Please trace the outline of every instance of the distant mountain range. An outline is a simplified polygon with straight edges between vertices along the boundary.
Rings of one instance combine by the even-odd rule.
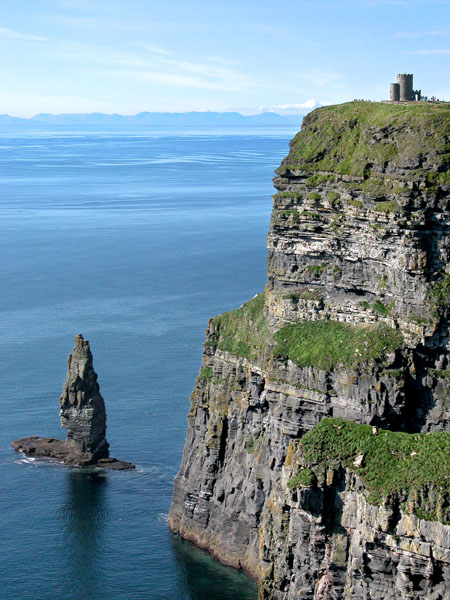
[[[300,126],[302,119],[302,115],[284,116],[270,112],[246,116],[236,112],[197,112],[175,113],[142,112],[136,115],[130,116],[115,114],[94,113],[62,114],[57,115],[42,113],[30,118],[19,118],[6,115],[0,115],[0,128],[15,129],[57,129],[78,128],[82,127],[88,129],[125,129],[147,127],[157,128],[176,127],[243,127]]]

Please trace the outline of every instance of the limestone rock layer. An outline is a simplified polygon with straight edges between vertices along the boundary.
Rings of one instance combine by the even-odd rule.
[[[276,172],[271,227],[268,239],[268,280],[265,292],[235,310],[209,320],[201,369],[192,394],[187,437],[180,471],[176,478],[169,522],[172,530],[210,550],[223,562],[246,569],[260,581],[260,598],[321,600],[390,598],[442,600],[450,596],[450,379],[448,322],[450,311],[449,217],[450,183],[450,105],[417,103],[410,105],[355,103],[319,109],[306,117],[301,132],[292,140],[289,154]]]

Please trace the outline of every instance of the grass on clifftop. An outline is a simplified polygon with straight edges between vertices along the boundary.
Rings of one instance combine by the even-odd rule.
[[[291,165],[298,165],[308,171],[325,171],[343,174],[369,177],[372,164],[382,165],[387,162],[402,164],[419,171],[422,160],[432,158],[434,172],[438,169],[447,172],[450,162],[450,138],[449,134],[450,114],[450,103],[429,104],[424,102],[410,103],[406,105],[375,102],[352,102],[340,105],[323,107],[314,111],[305,117],[301,133],[297,134],[291,143],[291,149],[286,162]],[[441,173],[445,183],[450,183],[450,173]]]
[[[252,299],[241,307],[235,310],[221,314],[212,320],[212,324],[214,332],[209,338],[206,344],[215,346],[219,349],[244,358],[249,360],[256,359],[259,350],[263,349],[270,337],[268,325],[263,311],[264,305],[264,293],[262,293]]]
[[[396,495],[401,502],[409,502],[413,511],[418,517],[430,520],[437,520],[450,525],[450,433],[410,434],[381,430],[375,435],[371,432],[373,427],[335,418],[328,418],[323,420],[301,439],[300,450],[302,463],[315,472],[317,468],[334,469],[341,465],[357,473],[368,488],[370,503],[378,504],[384,499],[391,499]],[[354,465],[355,458],[360,455],[364,455],[360,468]]]
[[[310,366],[329,371],[339,365],[350,368],[356,368],[371,361],[387,355],[403,345],[403,339],[401,333],[383,324],[372,326],[364,326],[352,325],[329,320],[320,320],[316,321],[307,321],[284,327],[275,334],[276,345],[274,349],[274,356],[282,360],[290,359],[299,366]]]

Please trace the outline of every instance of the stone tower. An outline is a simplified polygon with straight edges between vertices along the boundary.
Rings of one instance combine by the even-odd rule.
[[[413,89],[413,74],[398,74],[397,79],[399,86],[399,99],[401,102],[408,101],[415,101],[415,95]]]
[[[78,454],[81,462],[88,464],[108,456],[108,444],[105,437],[106,431],[106,415],[104,401],[101,395],[96,373],[93,368],[93,360],[88,341],[80,334],[75,337],[75,345],[73,351],[68,358],[68,370],[60,401],[60,407],[61,425],[68,430],[66,443],[74,454]]]
[[[399,83],[391,83],[390,86],[390,101],[397,101],[397,103],[400,99],[400,87]]]

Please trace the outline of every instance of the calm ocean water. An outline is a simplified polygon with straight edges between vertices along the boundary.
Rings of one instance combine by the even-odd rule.
[[[202,551],[170,534],[167,524],[173,480],[180,463],[185,436],[189,397],[201,360],[201,346],[208,317],[236,307],[263,289],[266,277],[266,238],[270,216],[273,172],[288,149],[293,130],[263,131],[131,134],[83,133],[0,134],[1,291],[0,296],[0,508],[0,598],[7,600],[248,600],[256,598],[256,585],[245,575],[220,565]],[[60,437],[66,435],[59,425],[59,398],[66,371],[66,358],[77,332],[89,338],[108,416],[107,436],[113,456],[136,463],[136,472],[97,474],[24,460],[10,448],[10,440],[30,434]]]

